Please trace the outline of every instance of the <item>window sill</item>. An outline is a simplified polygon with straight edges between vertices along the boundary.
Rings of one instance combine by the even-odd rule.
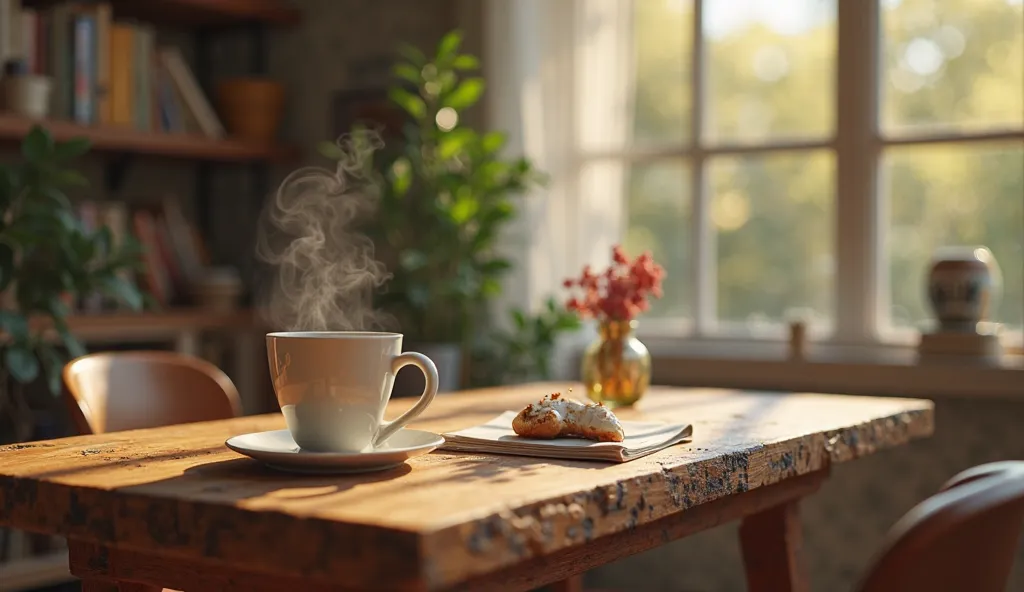
[[[1007,355],[997,364],[954,359],[919,361],[914,348],[891,346],[850,346],[811,343],[803,359],[789,359],[787,343],[714,340],[687,341],[640,336],[651,351],[654,362],[653,382],[657,384],[809,392],[826,392],[861,395],[881,395],[932,398],[955,397],[969,398],[984,397],[1024,399],[1024,356]]]

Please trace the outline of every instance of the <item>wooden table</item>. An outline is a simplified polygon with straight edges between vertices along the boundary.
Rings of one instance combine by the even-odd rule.
[[[622,465],[437,451],[386,472],[356,476],[297,476],[272,472],[224,447],[228,436],[284,427],[280,414],[0,447],[0,524],[69,537],[71,572],[85,580],[85,590],[144,589],[153,584],[183,590],[502,589],[526,589],[556,582],[565,589],[580,582],[570,578],[588,569],[733,520],[742,520],[741,541],[751,590],[806,590],[799,559],[800,533],[796,504],[826,480],[831,465],[927,436],[933,431],[933,404],[923,400],[654,388],[636,409],[618,412],[625,419],[683,420],[694,424],[694,440]],[[564,385],[523,386],[441,396],[414,427],[443,432],[473,425]],[[394,401],[388,415],[393,417],[410,402]]]

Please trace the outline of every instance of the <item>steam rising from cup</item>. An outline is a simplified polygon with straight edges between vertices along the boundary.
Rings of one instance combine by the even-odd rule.
[[[390,278],[384,264],[375,259],[373,241],[358,230],[358,224],[375,210],[380,193],[371,171],[373,152],[383,146],[378,135],[363,131],[339,139],[338,144],[342,155],[334,170],[322,167],[303,167],[286,177],[264,211],[257,232],[257,257],[272,266],[273,280],[263,297],[263,313],[275,328],[296,331],[374,330],[386,326],[390,319],[372,307],[373,291]]]

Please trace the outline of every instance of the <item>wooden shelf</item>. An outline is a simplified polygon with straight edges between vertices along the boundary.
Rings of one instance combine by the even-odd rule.
[[[221,26],[245,23],[260,23],[276,25],[294,25],[300,21],[300,12],[286,0],[109,0],[117,17],[139,19],[157,24],[185,27],[200,27]],[[51,6],[68,0],[24,0],[25,6],[38,8]]]
[[[190,134],[148,133],[126,128],[83,126],[71,122],[55,120],[35,121],[11,114],[0,113],[0,142],[20,142],[37,123],[48,129],[57,140],[66,140],[77,137],[84,137],[90,139],[93,151],[135,154],[216,162],[287,162],[295,159],[298,154],[297,149],[271,144],[261,144],[229,139],[217,140]]]
[[[255,330],[260,324],[256,315],[251,310],[243,309],[227,313],[196,308],[182,308],[142,313],[120,312],[76,315],[68,317],[68,325],[72,334],[84,341],[157,341],[174,337],[187,333],[196,333],[206,331]],[[39,323],[33,322],[37,329],[45,328],[45,321],[40,318]]]

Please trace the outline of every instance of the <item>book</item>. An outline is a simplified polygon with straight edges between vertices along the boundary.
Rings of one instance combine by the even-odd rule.
[[[38,59],[38,54],[36,48],[38,41],[38,15],[37,11],[29,9],[21,10],[21,23],[20,27],[21,35],[19,50],[20,55],[25,59],[26,63],[27,72],[31,74],[40,74]]]
[[[212,138],[223,138],[226,134],[224,128],[212,107],[202,92],[197,81],[186,63],[180,51],[172,46],[160,50],[161,63],[165,66],[176,88],[184,100],[185,104],[195,117],[203,133]]]
[[[94,15],[84,13],[74,15],[72,21],[73,59],[73,91],[72,108],[74,121],[84,125],[88,125],[95,122],[95,107],[94,103],[96,79],[95,66],[97,62],[96,51],[96,24]]]
[[[71,36],[74,11],[72,5],[58,4],[50,11],[49,26],[49,71],[53,81],[53,88],[51,96],[51,112],[54,117],[61,119],[71,119],[74,95],[73,78],[73,53],[74,49]]]
[[[170,196],[163,200],[163,209],[164,219],[167,225],[169,241],[179,263],[183,284],[189,287],[196,285],[202,272],[203,264],[200,254],[193,238],[193,228],[186,218],[178,201]]]
[[[155,33],[152,28],[138,25],[135,29],[134,40],[135,48],[133,66],[133,117],[136,129],[143,131],[152,131],[152,82],[151,82]]]
[[[130,25],[122,23],[113,23],[111,27],[110,44],[110,97],[111,123],[117,125],[131,126],[135,123],[133,110],[135,87],[133,80],[134,72],[135,28]]]
[[[156,221],[151,212],[145,209],[139,209],[134,212],[132,217],[134,233],[143,250],[144,268],[142,276],[148,291],[161,306],[167,306],[173,298],[173,289],[170,278],[162,258],[161,251],[157,236]]]
[[[486,423],[455,432],[442,434],[446,441],[442,448],[453,451],[504,454],[576,460],[589,460],[613,462],[627,462],[653,453],[693,437],[691,424],[621,421],[626,436],[622,442],[599,442],[576,438],[558,438],[550,440],[531,439],[518,436],[512,428],[512,421],[517,416],[517,411],[507,411]]]
[[[95,71],[96,77],[94,88],[96,109],[96,121],[103,125],[110,125],[113,121],[113,117],[111,97],[111,46],[112,10],[110,4],[105,1],[96,5],[95,14],[97,46]]]

